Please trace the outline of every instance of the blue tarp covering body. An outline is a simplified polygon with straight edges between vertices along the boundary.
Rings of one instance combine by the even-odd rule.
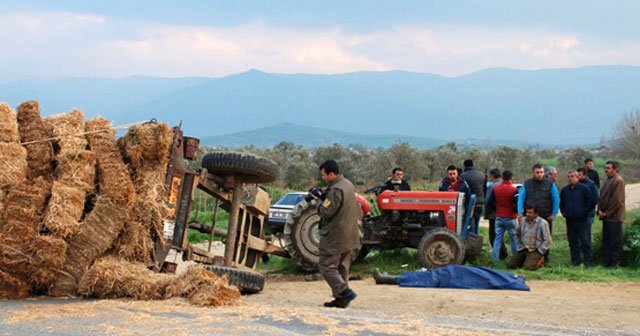
[[[399,286],[406,287],[430,287],[451,288],[474,289],[504,289],[530,291],[530,289],[525,283],[525,279],[514,274],[504,272],[484,267],[476,267],[456,265],[450,265],[432,270],[422,270],[403,273],[396,278],[396,282]]]

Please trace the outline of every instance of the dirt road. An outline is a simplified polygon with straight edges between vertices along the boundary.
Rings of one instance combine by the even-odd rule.
[[[329,289],[323,281],[306,282],[299,277],[269,278],[265,289],[262,293],[244,296],[239,306],[210,308],[193,307],[180,300],[147,302],[124,300],[52,300],[0,301],[0,335],[54,334],[59,335],[111,334],[120,335],[190,335],[194,334],[265,335],[469,335],[487,334],[575,335],[579,334],[636,335],[640,333],[640,283],[590,283],[535,281],[528,282],[531,292],[404,288],[388,285],[375,285],[371,277],[350,283],[359,296],[347,310],[323,308],[322,303],[329,299]]]

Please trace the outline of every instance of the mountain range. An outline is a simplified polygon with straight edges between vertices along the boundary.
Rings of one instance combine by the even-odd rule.
[[[183,78],[160,78],[137,76],[118,79],[89,78],[28,79],[0,84],[0,99],[15,107],[24,100],[39,99],[44,115],[65,112],[72,108],[82,109],[87,117],[102,116],[121,124],[153,118],[175,124],[181,122],[186,134],[201,137],[205,143],[224,143],[221,139],[245,137],[245,141],[260,147],[269,146],[282,140],[299,139],[301,145],[307,138],[310,144],[328,144],[336,140],[375,146],[389,144],[399,140],[426,147],[450,141],[484,141],[499,143],[565,145],[596,144],[602,136],[610,137],[613,125],[626,113],[640,109],[640,67],[626,66],[591,66],[591,67],[539,70],[489,69],[457,77],[400,71],[378,72],[360,72],[330,75],[292,74],[272,74],[255,70],[220,78],[195,77]],[[295,128],[301,136],[292,138]],[[260,137],[270,133],[268,139]]]

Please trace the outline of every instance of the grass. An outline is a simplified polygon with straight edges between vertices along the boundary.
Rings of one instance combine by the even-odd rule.
[[[612,270],[607,269],[601,266],[602,258],[600,251],[601,223],[597,218],[593,227],[593,246],[595,267],[586,268],[582,265],[578,267],[570,267],[570,256],[568,244],[566,237],[566,227],[564,219],[560,217],[554,221],[553,242],[550,257],[551,262],[543,268],[533,271],[527,271],[522,269],[514,270],[507,269],[505,261],[495,262],[490,257],[491,250],[488,245],[488,228],[481,228],[480,232],[484,238],[483,251],[480,256],[466,262],[467,265],[481,266],[516,273],[530,280],[548,280],[590,282],[632,281],[640,281],[640,269],[635,265],[630,265]],[[415,249],[406,248],[386,251],[372,251],[364,260],[354,263],[351,268],[351,275],[370,275],[374,269],[378,268],[390,274],[399,274],[403,272],[416,270],[421,268]],[[260,264],[259,269],[269,274],[305,274],[290,259],[278,257],[272,257],[269,265]],[[640,218],[640,213],[630,211],[627,222],[629,223]]]

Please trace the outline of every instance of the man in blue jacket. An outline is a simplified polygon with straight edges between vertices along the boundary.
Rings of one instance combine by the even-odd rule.
[[[471,195],[471,191],[469,186],[465,180],[460,177],[457,168],[453,165],[447,166],[447,177],[443,181],[439,188],[439,191],[454,191],[461,192],[465,194],[465,206]]]
[[[538,214],[541,218],[545,219],[548,223],[550,233],[552,233],[552,228],[553,220],[558,213],[560,201],[558,190],[555,183],[550,179],[546,178],[543,165],[538,163],[532,166],[532,178],[525,181],[520,190],[518,198],[518,207],[519,221],[522,217],[525,206],[529,205],[538,209]],[[545,251],[545,262],[549,264],[549,250]]]
[[[575,170],[571,170],[566,174],[569,184],[562,189],[560,193],[560,209],[563,215],[566,219],[567,234],[570,250],[572,267],[581,264],[580,257],[581,252],[586,267],[592,267],[592,255],[591,240],[588,220],[588,213],[594,206],[592,194],[586,185],[579,183],[578,174]]]

